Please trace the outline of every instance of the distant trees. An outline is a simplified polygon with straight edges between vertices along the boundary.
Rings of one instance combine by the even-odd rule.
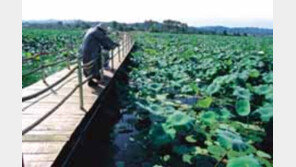
[[[178,22],[180,21],[168,20],[164,20],[163,23],[163,31],[174,32],[180,32],[184,33],[187,32],[188,27],[186,23]]]
[[[168,19],[161,22],[163,23],[152,20],[147,20],[141,23],[129,23],[131,24],[124,23],[120,23],[115,21],[103,23],[102,22],[88,22],[80,20],[59,21],[55,20],[44,21],[36,22],[23,22],[23,27],[41,28],[50,29],[86,29],[99,23],[102,23],[104,27],[109,28],[113,30],[120,31],[137,31],[160,32],[183,33],[205,34],[209,34],[230,36],[251,36],[249,35],[255,36],[272,35],[274,30],[270,29],[252,28],[247,27],[237,28],[231,28],[220,26],[196,27],[189,26],[185,23],[180,22],[175,20]]]
[[[223,30],[223,35],[227,36],[228,34],[226,30]]]
[[[157,22],[152,20],[148,20],[144,22],[145,31],[154,32],[160,32],[161,30],[161,28],[160,23]]]
[[[145,23],[133,23],[131,24],[119,23],[115,21],[109,22],[111,23],[105,23],[105,24],[110,26],[111,27],[115,30],[124,31],[129,31],[133,30],[140,31],[159,32],[168,32],[181,33],[185,33],[189,32],[187,24],[178,21],[172,20],[164,20],[163,23],[158,22],[153,20],[147,20],[143,22]]]

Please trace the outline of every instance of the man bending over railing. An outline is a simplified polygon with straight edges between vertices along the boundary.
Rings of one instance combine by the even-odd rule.
[[[101,80],[100,70],[103,70],[102,63],[101,63],[104,59],[103,54],[101,54],[101,48],[102,48],[106,50],[111,50],[115,48],[119,45],[111,40],[107,35],[107,32],[99,25],[96,26],[91,28],[90,28],[85,35],[83,41],[81,49],[82,54],[83,58],[83,71],[85,76],[87,77],[91,75],[92,75],[92,79],[87,84],[91,87],[97,87],[98,84]]]

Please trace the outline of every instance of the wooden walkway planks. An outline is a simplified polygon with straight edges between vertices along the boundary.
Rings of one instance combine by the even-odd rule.
[[[114,72],[105,70],[104,75],[106,82],[102,85],[100,85],[100,89],[96,91],[92,89],[86,84],[83,85],[83,90],[84,110],[80,109],[79,92],[78,88],[74,93],[60,108],[29,132],[22,136],[22,147],[24,163],[26,167],[34,166],[51,166],[54,161],[63,147],[69,139],[71,135],[84,117],[86,113],[92,106],[98,97],[100,93],[108,84],[110,80],[114,77]],[[26,101],[22,103],[22,130],[23,130],[41,117],[50,110],[66,96],[78,83],[77,70],[70,77],[51,90],[36,98]],[[48,86],[42,81],[36,83],[23,89],[22,94],[23,97],[43,89]],[[69,69],[66,68],[46,78],[46,81],[49,85],[53,83],[69,72]],[[126,56],[124,56],[121,55],[121,61],[119,61],[118,54],[114,56],[114,71],[118,69]],[[128,50],[126,55],[130,52]],[[110,63],[110,68],[111,66],[111,60]]]

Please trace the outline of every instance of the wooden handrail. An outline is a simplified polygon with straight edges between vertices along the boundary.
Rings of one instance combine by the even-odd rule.
[[[92,76],[88,76],[90,77],[87,77],[84,81],[79,84],[78,84],[73,88],[75,89],[72,89],[70,93],[65,96],[65,98],[64,98],[53,108],[40,118],[37,120],[32,124],[23,130],[22,131],[22,135],[24,135],[35,127],[39,124],[49,116],[53,113],[68,99],[78,88],[89,80]]]
[[[42,65],[38,68],[32,70],[22,75],[22,77],[28,77],[26,76],[31,75],[41,70],[46,68],[55,66],[61,63],[69,61],[69,59],[67,58],[56,62],[43,65]],[[70,59],[70,61],[73,60],[75,59]]]
[[[39,91],[30,95],[23,97],[22,98],[22,102],[29,100],[33,98],[35,98],[51,89],[63,81],[71,75],[78,67],[77,65],[72,69],[63,77],[57,81],[55,82],[51,85],[47,87],[46,88]]]
[[[40,56],[50,55],[53,54],[57,54],[61,52],[67,51],[69,49],[64,49],[54,52],[44,52],[36,53],[32,56],[27,58],[23,58],[22,61],[23,63],[27,63],[26,62],[36,58]]]

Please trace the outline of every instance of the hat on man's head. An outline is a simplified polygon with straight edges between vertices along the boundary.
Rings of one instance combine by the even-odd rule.
[[[100,23],[96,25],[95,26],[96,29],[101,31],[106,34],[107,32],[107,31],[104,27],[103,29],[102,23]]]

